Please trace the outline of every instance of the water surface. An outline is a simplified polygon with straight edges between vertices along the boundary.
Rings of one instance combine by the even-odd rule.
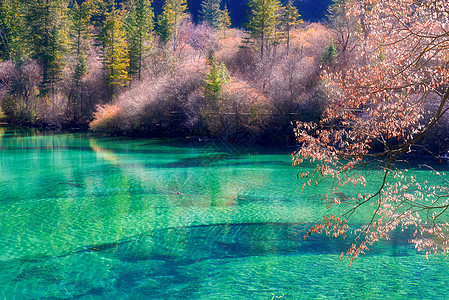
[[[350,240],[321,237],[304,238],[307,229],[321,220],[327,208],[308,197],[330,193],[330,182],[301,194],[301,184],[296,175],[309,167],[293,168],[289,151],[251,147],[238,149],[226,144],[188,140],[158,140],[97,137],[83,133],[64,134],[0,127],[0,299],[323,299],[422,299],[449,298],[449,264],[445,256],[431,256],[428,260],[409,243],[410,236],[407,232],[394,234],[390,241],[379,244],[349,267],[348,261],[337,258],[350,245]],[[364,192],[362,188],[356,187],[343,191],[348,195]],[[362,222],[367,215],[359,214],[352,222]],[[418,176],[428,176],[428,171],[415,170]],[[380,181],[375,177],[370,184],[375,187]],[[444,170],[447,164],[436,166]]]

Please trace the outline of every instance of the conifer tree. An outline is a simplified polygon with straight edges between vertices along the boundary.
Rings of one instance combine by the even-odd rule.
[[[106,22],[106,20],[113,9],[114,5],[114,1],[112,0],[88,0],[88,1],[90,8],[90,21],[98,35],[101,35],[101,30]]]
[[[226,32],[231,26],[232,25],[228,9],[226,3],[225,6],[223,10],[221,12],[219,19],[219,25],[218,27],[221,32],[222,32],[223,36],[223,39],[226,35]]]
[[[129,73],[137,75],[139,81],[141,80],[142,64],[146,54],[149,50],[152,37],[152,32],[154,28],[154,24],[153,20],[154,16],[153,10],[151,6],[151,0],[129,0],[127,4],[128,14],[125,22],[127,38],[129,49],[129,54],[130,62]]]
[[[208,63],[210,67],[205,84],[204,91],[204,95],[207,99],[211,101],[211,104],[216,106],[221,98],[222,89],[225,84],[229,82],[230,76],[225,64],[217,62],[217,60],[213,53],[208,57]]]
[[[291,29],[300,24],[304,22],[301,18],[300,20],[301,15],[298,13],[298,9],[294,6],[292,4],[292,0],[289,0],[285,7],[282,8],[281,21],[282,30],[285,32],[286,36],[287,54],[289,53],[290,47],[290,37]]]
[[[42,80],[40,90],[40,95],[45,96],[54,90],[56,82],[60,80],[63,64],[63,56],[66,50],[67,34],[67,2],[64,0],[31,0],[28,4],[27,22],[28,36],[28,40],[31,45],[32,52],[32,56],[40,62],[42,69]]]
[[[187,5],[187,0],[166,0],[166,1],[163,7],[163,13],[159,16],[158,23],[159,27],[158,32],[160,36],[163,43],[167,43],[173,38],[178,26],[183,19],[186,15]]]
[[[249,20],[247,27],[250,31],[251,38],[259,44],[259,48],[261,57],[263,57],[265,49],[267,49],[273,41],[275,37],[276,29],[279,23],[278,12],[281,6],[280,0],[250,0],[248,4],[250,11]]]
[[[335,45],[341,55],[343,62],[347,59],[347,54],[353,50],[356,46],[358,38],[357,37],[357,33],[361,29],[361,20],[357,17],[348,13],[350,8],[353,4],[354,0],[332,0],[332,4],[329,7],[327,16]]]
[[[220,10],[221,0],[203,0],[201,4],[200,16],[200,20],[203,22],[207,22],[212,26],[215,28],[219,28],[220,24],[220,20],[222,13],[221,8]]]
[[[324,65],[328,66],[333,64],[334,63],[337,56],[338,56],[338,52],[335,44],[331,41],[324,54],[321,61],[323,65]]]
[[[21,61],[24,57],[26,55],[27,49],[25,41],[25,6],[23,2],[19,0],[2,0],[0,3],[0,60],[6,60],[11,59],[14,61]]]
[[[105,74],[105,78],[110,90],[109,96],[111,101],[115,91],[115,86],[125,86],[130,79],[128,75],[129,63],[128,50],[124,27],[124,12],[118,9],[114,6],[111,13],[108,16],[102,29],[101,38],[103,45],[102,54],[103,66]]]
[[[73,84],[75,88],[74,93],[71,97],[70,102],[74,120],[79,118],[82,110],[82,106],[80,94],[81,82],[88,72],[87,59],[87,53],[89,50],[89,42],[90,34],[89,30],[90,20],[90,10],[89,3],[85,2],[80,5],[75,1],[70,10],[71,24],[70,32],[71,44],[71,50],[75,60],[75,63],[73,75]]]

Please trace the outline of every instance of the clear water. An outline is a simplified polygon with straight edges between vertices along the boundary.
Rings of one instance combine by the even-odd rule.
[[[317,190],[301,193],[301,183],[295,178],[300,169],[292,167],[290,152],[255,148],[236,150],[219,143],[94,137],[84,134],[56,134],[0,127],[0,299],[407,299],[449,299],[449,263],[444,255],[430,256],[428,260],[408,242],[409,236],[405,233],[394,235],[388,243],[379,244],[349,267],[348,261],[337,259],[351,241],[322,237],[302,238],[308,228],[321,219],[326,207],[308,199],[310,195],[328,193],[329,186],[324,184]],[[354,222],[362,222],[362,215],[355,218]],[[346,190],[347,195],[361,190]]]

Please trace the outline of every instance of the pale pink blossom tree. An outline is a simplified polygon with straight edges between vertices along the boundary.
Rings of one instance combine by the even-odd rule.
[[[435,251],[449,251],[449,225],[443,217],[449,206],[449,184],[442,173],[438,184],[421,181],[395,168],[395,163],[417,147],[417,142],[439,121],[449,108],[448,102],[449,94],[449,2],[445,0],[357,0],[348,2],[348,13],[360,20],[357,29],[360,41],[355,49],[357,56],[352,65],[338,72],[324,71],[323,78],[331,99],[320,123],[298,123],[295,131],[300,148],[293,155],[295,165],[310,160],[316,163],[314,172],[300,174],[306,179],[305,186],[315,184],[324,178],[333,178],[335,182],[333,192],[348,184],[365,185],[368,179],[363,170],[380,170],[383,177],[379,186],[365,194],[348,198],[334,197],[331,212],[322,223],[311,228],[309,233],[326,233],[333,236],[345,235],[350,232],[356,236],[346,254],[351,261],[376,241],[386,238],[391,231],[400,228],[416,228],[413,240],[418,250]],[[371,206],[369,222],[358,228],[352,228],[348,220],[358,211]],[[423,103],[435,100],[439,103],[429,120],[424,118]]]

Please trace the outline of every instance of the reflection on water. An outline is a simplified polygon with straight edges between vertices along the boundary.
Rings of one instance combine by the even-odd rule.
[[[61,134],[0,127],[0,299],[73,299],[274,299],[335,298],[361,299],[378,298],[445,298],[449,296],[448,279],[445,275],[449,265],[441,256],[434,256],[427,260],[408,243],[411,232],[395,232],[391,240],[373,247],[367,256],[360,258],[349,268],[347,261],[340,261],[337,256],[349,245],[350,240],[321,237],[302,238],[309,227],[320,220],[327,208],[308,198],[314,194],[328,194],[330,186],[325,183],[317,190],[302,195],[296,176],[298,169],[291,167],[290,153],[253,148],[244,153],[227,152],[218,145],[176,140],[154,140],[93,137],[83,133]],[[343,191],[348,197],[362,191],[354,189]],[[361,223],[367,217],[363,213],[353,219]]]

